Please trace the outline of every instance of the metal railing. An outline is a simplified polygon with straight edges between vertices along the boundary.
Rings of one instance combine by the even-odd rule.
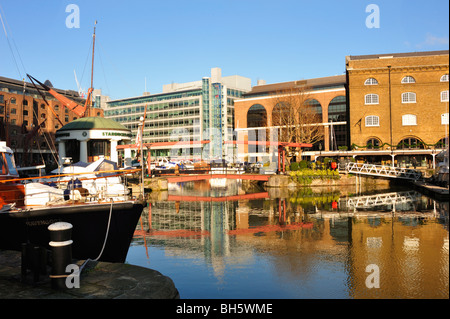
[[[349,198],[346,202],[347,208],[370,208],[383,205],[388,205],[404,203],[413,203],[417,201],[420,197],[417,192],[413,191],[406,191],[404,192],[395,192],[379,194],[374,195],[360,196]]]
[[[345,171],[349,173],[365,175],[381,177],[394,178],[404,179],[417,181],[422,177],[422,173],[417,170],[398,167],[379,165],[363,163],[355,163],[351,162],[344,165],[346,166],[339,165],[339,171]]]

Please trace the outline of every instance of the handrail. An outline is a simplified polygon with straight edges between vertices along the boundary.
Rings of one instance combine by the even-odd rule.
[[[86,172],[82,172],[65,174],[51,175],[36,177],[20,178],[5,180],[0,180],[0,183],[10,182],[14,182],[27,180],[46,179],[63,177],[81,175],[87,175],[109,173],[117,172],[121,172],[122,174],[120,174],[109,176],[104,177],[104,178],[109,177],[120,176],[123,174],[126,174],[133,173],[141,170],[139,169],[131,169],[129,170],[114,170],[104,171]],[[87,177],[86,180],[88,179]]]
[[[352,173],[359,174],[376,176],[385,177],[406,179],[417,180],[421,178],[421,172],[416,170],[405,168],[399,167],[378,165],[374,164],[360,163],[351,163],[353,162],[345,164],[345,171]]]

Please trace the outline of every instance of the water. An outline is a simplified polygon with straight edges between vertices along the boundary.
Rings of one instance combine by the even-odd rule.
[[[157,270],[173,280],[183,299],[197,298],[202,299],[258,299],[331,298],[335,299],[378,298],[449,298],[448,202],[440,203],[413,191],[388,189],[356,194],[352,190],[336,189],[313,190],[309,188],[290,191],[271,190],[267,192],[251,183],[236,181],[214,180],[170,185],[169,192],[153,194],[150,207],[145,209],[127,258],[128,263]],[[245,198],[251,195],[257,199]]]

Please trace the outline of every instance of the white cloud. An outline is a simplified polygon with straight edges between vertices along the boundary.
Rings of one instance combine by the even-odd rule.
[[[435,36],[430,33],[427,33],[425,40],[425,41],[420,43],[416,45],[417,48],[421,48],[426,47],[441,45],[449,45],[449,38],[447,37],[439,37]]]

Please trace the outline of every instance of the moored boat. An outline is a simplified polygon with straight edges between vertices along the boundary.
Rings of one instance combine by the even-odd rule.
[[[144,206],[142,201],[125,198],[99,196],[82,187],[75,189],[69,189],[69,196],[64,193],[64,189],[47,185],[42,178],[39,183],[28,183],[32,179],[20,179],[15,164],[12,150],[4,142],[0,142],[0,249],[20,250],[22,244],[28,243],[49,248],[50,237],[48,226],[56,222],[64,221],[72,224],[73,257],[79,259],[94,259],[111,262],[124,262],[126,257],[133,234]],[[52,176],[51,182],[54,182],[56,176]],[[104,195],[109,193],[105,188]],[[99,174],[103,172],[94,172]]]

